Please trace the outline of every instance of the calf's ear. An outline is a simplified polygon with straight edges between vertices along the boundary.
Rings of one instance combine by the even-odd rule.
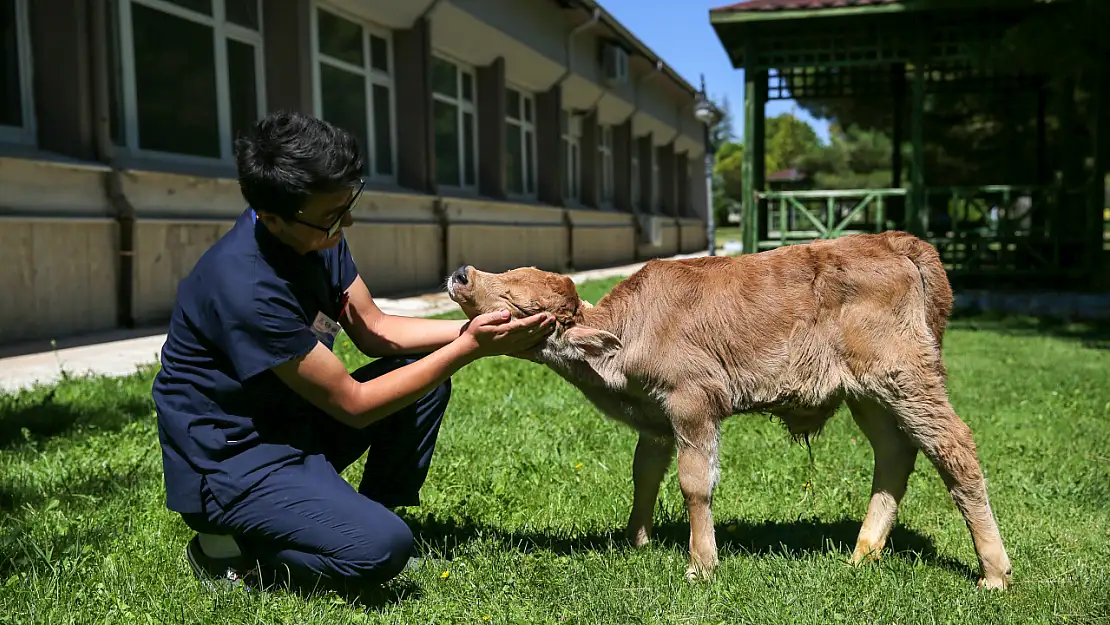
[[[565,332],[564,337],[568,343],[580,350],[588,356],[593,357],[609,356],[614,354],[622,348],[622,344],[619,338],[607,331],[581,326],[574,326]]]
[[[583,309],[588,309],[593,308],[593,305],[589,302],[583,299],[580,299],[580,308]]]

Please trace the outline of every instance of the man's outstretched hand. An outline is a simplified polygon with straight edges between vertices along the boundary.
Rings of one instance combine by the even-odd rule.
[[[548,313],[542,313],[519,319],[512,319],[508,310],[502,310],[477,316],[462,327],[459,339],[465,342],[473,355],[477,358],[498,355],[509,355],[533,347],[548,337],[555,329],[554,317]]]

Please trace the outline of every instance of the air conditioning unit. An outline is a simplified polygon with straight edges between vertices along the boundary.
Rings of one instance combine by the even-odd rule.
[[[629,61],[628,52],[621,46],[611,42],[602,43],[602,65],[604,74],[607,81],[614,84],[623,84],[628,82],[629,70]]]
[[[639,214],[640,228],[640,242],[656,247],[661,247],[663,244],[663,217],[656,215],[649,215]]]

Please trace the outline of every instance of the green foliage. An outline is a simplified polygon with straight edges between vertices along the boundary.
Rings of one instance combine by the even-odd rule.
[[[715,218],[718,224],[726,224],[729,211],[738,212],[741,200],[743,177],[743,160],[744,148],[741,143],[727,142],[721,146],[715,156],[713,188],[714,194],[713,202],[715,213]]]
[[[883,133],[854,126],[844,129],[834,123],[830,128],[830,144],[819,147],[805,155],[799,160],[799,167],[814,177],[814,187],[821,189],[852,189],[885,188],[890,186],[892,177],[890,164],[892,151],[891,139]]]
[[[715,157],[713,173],[713,193],[712,204],[717,225],[727,224],[728,214],[739,211],[743,164],[743,145],[736,142],[733,113],[727,96],[722,96],[719,102],[715,102],[715,106],[721,111],[721,117],[715,125],[710,128],[710,140]]]
[[[206,592],[191,576],[182,552],[191,533],[177,515],[165,509],[157,430],[150,397],[153,369],[119,379],[74,377],[49,388],[0,397],[0,620],[16,623],[901,623],[1096,623],[1110,619],[1109,477],[1105,441],[1110,440],[1110,343],[1084,334],[1092,327],[963,319],[945,337],[952,405],[973,430],[1001,531],[1015,567],[1015,586],[1003,593],[975,589],[976,560],[966,526],[929,461],[919,458],[888,549],[879,562],[856,568],[846,565],[872,488],[873,453],[848,414],[840,412],[813,446],[813,468],[805,446],[791,445],[781,427],[761,417],[736,417],[723,424],[720,482],[713,502],[721,565],[711,585],[685,582],[688,522],[673,463],[666,476],[656,510],[657,541],[643,550],[628,549],[621,535],[632,497],[631,465],[636,436],[627,428],[606,420],[574,388],[540,365],[507,358],[483,359],[454,377],[453,396],[419,508],[400,511],[430,556],[450,558],[445,567],[410,570],[362,605],[329,593],[304,598],[286,593]],[[595,302],[613,280],[582,285],[582,296]],[[341,339],[339,348],[352,368],[366,361]],[[357,462],[343,476],[356,484],[362,467]]]
[[[765,132],[766,140],[766,171],[768,174],[798,166],[801,159],[817,151],[820,147],[820,140],[811,126],[791,113],[785,113],[767,119]]]
[[[710,143],[715,151],[719,150],[726,144],[734,141],[736,137],[734,126],[734,118],[728,97],[724,94],[719,101],[713,101],[714,105],[720,113],[720,117],[714,125],[710,129]]]

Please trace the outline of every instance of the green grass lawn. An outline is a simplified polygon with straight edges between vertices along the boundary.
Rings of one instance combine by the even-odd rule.
[[[813,470],[805,447],[790,444],[781,426],[755,415],[727,421],[722,440],[722,476],[714,507],[722,563],[712,584],[688,584],[684,579],[688,527],[673,464],[657,506],[658,543],[637,552],[626,547],[621,536],[630,505],[634,432],[604,419],[574,389],[540,366],[507,358],[485,359],[460,372],[420,509],[405,510],[406,518],[429,550],[450,560],[445,566],[403,573],[374,604],[350,605],[334,594],[304,598],[288,593],[207,593],[191,576],[181,552],[191,532],[165,508],[155,421],[149,392],[152,370],[121,379],[71,379],[54,386],[0,399],[0,622],[70,623],[691,623],[1087,623],[1110,620],[1110,344],[1078,326],[981,320],[958,320],[945,343],[953,404],[975,432],[991,497],[1016,574],[1009,592],[989,593],[975,589],[976,560],[967,529],[932,467],[920,457],[888,553],[877,563],[856,569],[846,563],[866,508],[871,480],[871,450],[845,411],[813,445]],[[611,282],[584,284],[583,296],[595,302]],[[349,366],[363,362],[340,341]],[[345,476],[357,481],[357,464]]]

